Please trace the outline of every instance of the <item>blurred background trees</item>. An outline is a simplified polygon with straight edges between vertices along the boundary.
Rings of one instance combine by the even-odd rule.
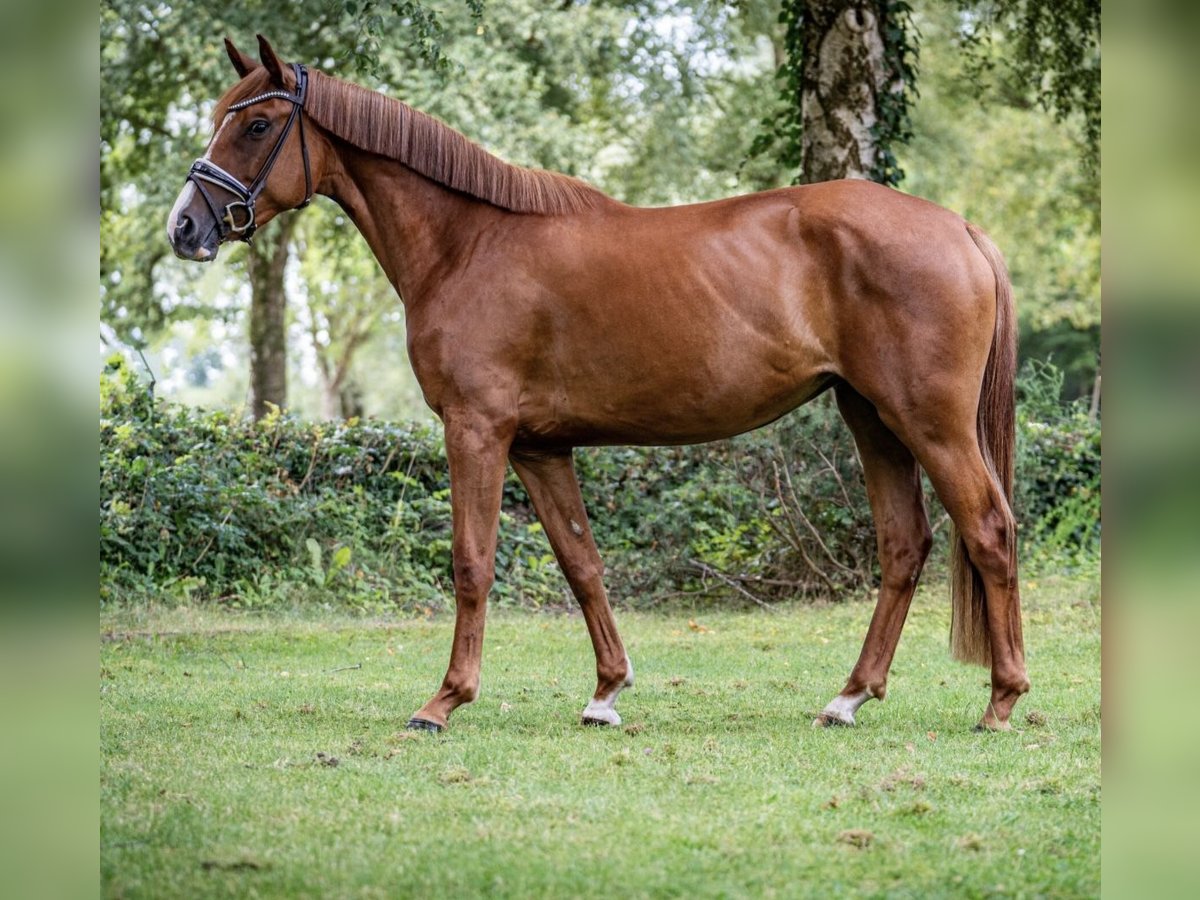
[[[302,213],[283,215],[248,246],[229,247],[206,268],[176,261],[167,247],[162,227],[191,159],[204,151],[212,103],[235,78],[220,43],[227,33],[249,52],[255,31],[265,31],[283,55],[385,91],[443,119],[507,160],[576,174],[625,202],[653,205],[709,199],[788,183],[849,175],[872,177],[957,210],[990,231],[1009,259],[1018,298],[1024,357],[1055,360],[1068,398],[1090,393],[1099,365],[1099,3],[1038,0],[784,0],[600,0],[547,4],[530,0],[388,2],[311,0],[285,5],[254,0],[231,6],[105,0],[101,8],[101,335],[105,351],[144,349],[163,393],[189,403],[261,415],[275,404],[312,419],[369,415],[397,419],[427,416],[405,358],[402,308],[357,233],[333,204],[322,199]]]

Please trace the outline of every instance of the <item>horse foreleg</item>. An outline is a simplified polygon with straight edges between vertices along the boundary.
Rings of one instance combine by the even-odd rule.
[[[614,705],[621,690],[633,684],[633,671],[619,634],[602,580],[603,566],[592,535],[573,465],[571,451],[544,454],[513,453],[511,462],[526,487],[558,561],[582,610],[596,656],[597,670],[597,689],[582,714],[583,724],[616,725],[622,721]]]
[[[868,496],[874,517],[882,577],[877,604],[857,662],[840,694],[827,704],[814,725],[854,724],[857,709],[869,699],[885,699],[888,674],[920,573],[930,549],[931,535],[922,493],[918,466],[911,452],[880,419],[873,405],[845,383],[835,390],[839,407],[853,434],[863,466]]]
[[[487,597],[494,580],[494,564],[499,516],[508,447],[512,439],[499,432],[495,423],[483,418],[446,416],[446,448],[450,471],[453,532],[452,548],[456,619],[450,662],[441,689],[407,722],[410,729],[441,731],[454,709],[475,699],[478,695]]]

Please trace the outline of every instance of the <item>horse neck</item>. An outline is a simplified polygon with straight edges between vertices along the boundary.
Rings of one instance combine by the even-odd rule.
[[[341,144],[336,149],[337,163],[323,180],[320,191],[338,202],[361,232],[408,310],[430,295],[437,282],[456,261],[488,219],[501,211],[447,188],[400,163]]]

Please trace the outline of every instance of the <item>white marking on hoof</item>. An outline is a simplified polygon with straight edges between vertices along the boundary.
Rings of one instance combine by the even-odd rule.
[[[632,686],[634,682],[634,674],[631,661],[626,655],[627,675],[622,685],[603,698],[592,698],[581,715],[582,724],[589,725],[606,725],[615,726],[621,724],[622,719],[615,709],[616,700],[623,689]]]
[[[855,726],[855,714],[862,704],[874,696],[868,691],[863,691],[856,694],[846,695],[839,694],[829,702],[813,723],[815,727],[838,725]]]
[[[601,699],[594,699],[590,701],[582,714],[582,723],[592,725],[609,725],[613,726],[620,725],[622,720],[614,707],[616,697],[619,692],[613,692],[609,697]]]

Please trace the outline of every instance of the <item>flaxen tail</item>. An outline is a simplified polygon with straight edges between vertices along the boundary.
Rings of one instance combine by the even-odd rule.
[[[985,233],[968,223],[966,227],[971,237],[992,268],[996,283],[996,320],[993,340],[982,383],[977,418],[978,439],[985,463],[1011,508],[1012,503],[1015,438],[1015,411],[1014,382],[1016,371],[1016,326],[1011,285],[1005,263],[999,250]],[[987,666],[990,662],[990,649],[984,585],[978,572],[971,562],[961,536],[955,530],[953,534],[951,651],[955,659]],[[1015,537],[1009,551],[1015,559]]]

